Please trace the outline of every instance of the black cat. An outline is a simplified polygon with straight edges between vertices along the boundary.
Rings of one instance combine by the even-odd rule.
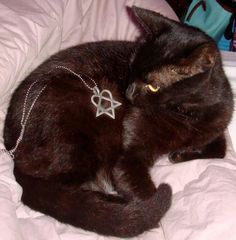
[[[28,119],[22,140],[14,153],[15,166],[14,171],[16,178],[23,188],[22,202],[34,209],[40,211],[66,223],[101,234],[122,237],[131,237],[158,226],[159,221],[170,207],[171,201],[171,188],[166,184],[161,184],[156,188],[149,175],[149,170],[157,158],[164,154],[169,154],[169,159],[173,162],[179,162],[197,158],[224,158],[226,148],[224,132],[232,116],[233,104],[231,89],[223,71],[219,52],[213,40],[198,30],[171,20],[151,11],[133,7],[133,12],[144,31],[145,38],[137,42],[125,42],[108,41],[84,44],[60,52],[51,57],[28,76],[16,90],[11,100],[5,124],[4,136],[6,148],[10,150],[15,146],[21,130],[21,116],[26,108],[25,118],[32,103],[36,100]],[[122,104],[114,109],[115,120],[106,113],[96,117],[97,108],[91,103],[92,89],[96,84],[100,91],[104,89],[111,91],[114,99]],[[109,109],[109,101],[102,100],[101,105]],[[39,95],[45,84],[45,90]],[[83,81],[76,74],[81,74]]]

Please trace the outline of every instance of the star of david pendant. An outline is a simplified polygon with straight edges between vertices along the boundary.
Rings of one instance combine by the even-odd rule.
[[[93,90],[94,93],[91,98],[91,101],[93,104],[97,109],[96,113],[96,117],[98,117],[101,115],[105,114],[112,118],[113,119],[115,119],[115,108],[120,107],[118,106],[123,105],[119,102],[114,100],[112,94],[109,90],[105,89],[100,92],[98,88],[96,86]],[[104,101],[110,103],[110,105],[111,106],[107,107],[102,104]],[[97,98],[97,102],[96,100]]]

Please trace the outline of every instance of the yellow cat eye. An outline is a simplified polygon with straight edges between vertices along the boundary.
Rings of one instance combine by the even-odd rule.
[[[151,92],[155,93],[161,88],[159,86],[155,87],[154,88],[151,84],[147,84],[146,86]]]

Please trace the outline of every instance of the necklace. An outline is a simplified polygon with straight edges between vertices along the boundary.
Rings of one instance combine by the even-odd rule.
[[[75,72],[68,68],[64,66],[59,66],[61,65],[57,66],[56,67],[56,68],[61,69],[63,69],[78,77],[87,88],[93,92],[93,96],[92,94],[91,99],[92,104],[96,107],[96,117],[98,117],[104,114],[112,118],[113,119],[115,119],[115,108],[116,108],[121,105],[121,103],[117,101],[115,101],[113,97],[111,92],[109,90],[105,89],[101,91],[99,89],[95,81],[91,78],[84,74],[81,74],[84,75],[92,81],[94,85],[93,87],[89,86],[85,81],[80,74],[75,73]],[[102,105],[102,102],[106,101],[111,104],[110,105],[109,107],[106,107]]]
[[[33,108],[38,100],[39,97],[46,88],[47,86],[46,84],[43,86],[34,99],[34,100],[30,106],[28,111],[26,114],[28,99],[30,92],[34,85],[38,83],[39,81],[40,80],[36,80],[30,85],[26,93],[23,105],[21,120],[20,125],[21,123],[21,130],[18,138],[17,139],[15,146],[10,150],[9,151],[5,149],[0,149],[0,153],[7,153],[13,160],[14,156],[14,153],[17,149],[20,143],[22,142],[24,133],[25,132],[25,128]]]
[[[70,69],[66,67],[58,65],[56,68],[65,70],[78,77],[87,88],[93,92],[93,94],[91,97],[91,101],[93,105],[97,108],[96,113],[96,117],[98,117],[103,114],[107,115],[113,119],[115,119],[115,108],[121,105],[121,103],[117,101],[114,100],[112,95],[110,91],[106,89],[105,89],[100,92],[100,91],[95,81],[91,78],[83,74],[87,77],[93,82],[94,86],[92,87],[83,79],[81,75],[76,73]],[[43,86],[34,99],[29,108],[28,113],[27,111],[28,99],[33,86],[39,82],[39,80],[35,80],[29,87],[26,93],[23,105],[22,115],[20,125],[21,123],[21,130],[18,138],[17,139],[15,146],[10,150],[2,149],[0,149],[0,153],[7,153],[13,160],[14,156],[14,153],[17,149],[20,143],[22,142],[25,129],[27,123],[33,108],[38,100],[38,99],[43,92],[46,88],[47,84],[43,85]],[[102,101],[106,100],[110,103],[110,107],[105,107],[102,105]]]

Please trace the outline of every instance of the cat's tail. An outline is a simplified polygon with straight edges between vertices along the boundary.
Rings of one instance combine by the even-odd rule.
[[[16,179],[23,186],[23,193],[22,200],[25,204],[34,209],[42,212],[53,217],[62,222],[87,230],[96,232],[103,235],[122,237],[131,237],[136,236],[150,229],[157,227],[160,220],[169,208],[171,203],[171,188],[166,184],[162,184],[158,187],[155,195],[149,199],[142,201],[132,200],[134,201],[127,202],[122,198],[115,195],[109,195],[99,192],[87,190],[87,191],[75,188],[71,186],[62,186],[56,181],[45,181],[21,174],[15,170]]]

